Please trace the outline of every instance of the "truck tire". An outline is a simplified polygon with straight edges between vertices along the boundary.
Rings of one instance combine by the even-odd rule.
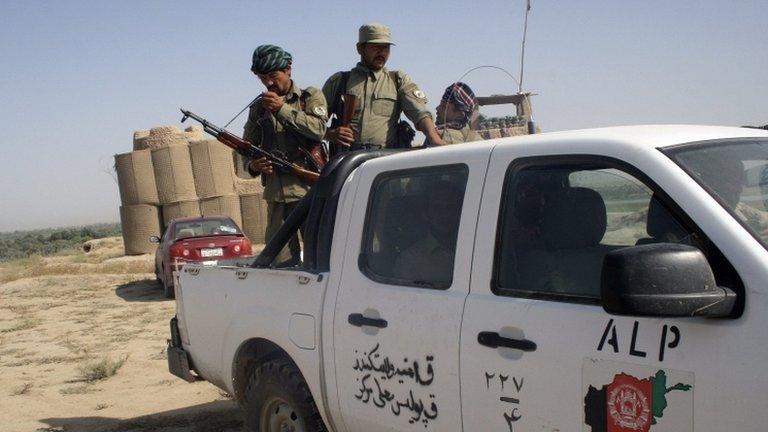
[[[246,430],[252,432],[323,432],[327,431],[307,385],[298,369],[289,359],[279,358],[264,363],[255,369],[252,374],[245,392],[242,405],[244,410]]]

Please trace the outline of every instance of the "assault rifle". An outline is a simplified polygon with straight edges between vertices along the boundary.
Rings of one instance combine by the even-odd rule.
[[[309,170],[304,167],[286,160],[285,158],[254,145],[215,125],[203,118],[189,111],[182,108],[183,117],[181,120],[182,123],[191,118],[201,123],[205,132],[213,136],[219,141],[247,158],[252,159],[266,157],[277,169],[281,169],[291,173],[303,180],[309,183],[315,183],[319,177],[319,173],[314,171]]]

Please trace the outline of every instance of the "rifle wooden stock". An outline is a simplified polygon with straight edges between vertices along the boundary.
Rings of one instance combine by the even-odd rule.
[[[308,183],[316,183],[319,178],[319,174],[315,172],[307,170],[295,164],[291,164],[289,168],[292,173],[301,179]]]
[[[350,127],[351,121],[355,111],[356,110],[357,98],[355,95],[349,94],[348,93],[343,96],[343,110],[341,119],[340,124],[341,127]],[[338,144],[337,152],[346,150],[350,146],[346,146],[342,144]]]
[[[344,106],[343,113],[341,121],[341,126],[349,127],[356,108],[357,100],[357,96],[350,94],[344,94]]]

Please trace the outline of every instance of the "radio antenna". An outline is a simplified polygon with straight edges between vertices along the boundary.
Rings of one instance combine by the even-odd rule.
[[[527,31],[528,22],[528,18],[531,8],[531,0],[526,0],[526,11],[525,16],[524,31],[522,41],[521,55],[520,66],[520,74],[519,87],[518,92],[522,94],[523,79],[524,67],[524,63],[525,47]]]

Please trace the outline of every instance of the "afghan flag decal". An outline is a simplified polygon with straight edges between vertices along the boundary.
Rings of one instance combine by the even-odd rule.
[[[641,380],[629,375],[622,373],[615,377],[614,381],[607,386],[606,393],[607,432],[649,432],[652,418],[651,412],[652,408],[652,386],[651,379],[645,379]]]
[[[584,400],[584,422],[591,432],[651,432],[655,430],[657,424],[664,416],[669,406],[668,397],[670,392],[680,392],[689,393],[693,386],[684,381],[692,382],[692,378],[667,387],[667,373],[663,370],[658,370],[642,378],[631,375],[625,371],[614,373],[612,379],[608,384],[600,386],[588,385]],[[690,430],[686,427],[680,428],[669,424],[663,430]],[[600,365],[610,364],[601,361]],[[678,424],[676,419],[672,424]]]

